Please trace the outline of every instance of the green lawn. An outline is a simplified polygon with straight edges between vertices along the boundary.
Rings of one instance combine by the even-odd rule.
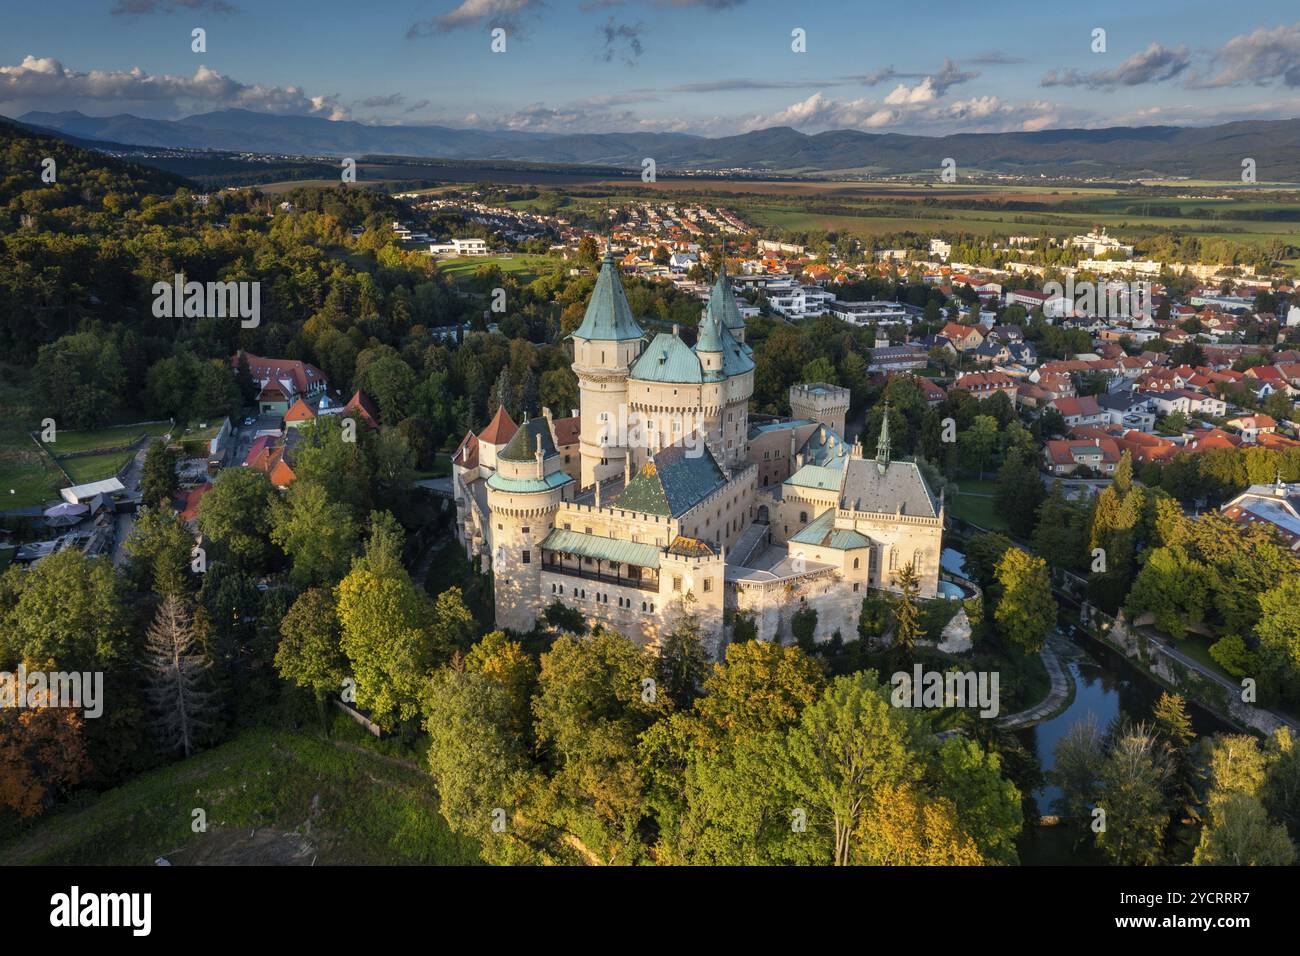
[[[56,434],[56,441],[45,445],[53,455],[62,456],[101,449],[111,449],[132,444],[146,436],[153,438],[160,437],[170,431],[173,426],[168,421],[156,424],[115,426],[87,431],[59,430]]]
[[[32,376],[30,370],[0,365],[0,510],[35,506],[58,498],[58,490],[67,483],[55,464],[38,447],[27,433],[26,426],[38,422],[40,417],[32,406]]]
[[[135,449],[126,451],[95,455],[87,455],[74,458],[61,459],[60,463],[70,476],[75,484],[83,484],[113,477],[136,454]]]
[[[299,861],[326,864],[471,864],[479,860],[475,842],[452,835],[439,811],[436,791],[424,770],[406,760],[377,752],[359,728],[340,715],[335,721],[335,741],[290,730],[251,729],[224,745],[142,776],[111,791],[75,802],[0,844],[0,865],[148,865],[161,855],[175,862],[272,862],[288,849],[306,848]],[[190,827],[195,808],[206,812],[208,832],[195,834]]]
[[[436,267],[439,272],[458,282],[470,280],[481,266],[496,265],[505,273],[515,275],[521,283],[527,284],[533,281],[541,275],[548,274],[558,265],[563,264],[563,260],[558,257],[520,254],[511,256],[486,256],[442,259],[436,261]]]
[[[1211,655],[1209,648],[1216,640],[1205,635],[1188,631],[1184,638],[1175,642],[1176,648],[1199,663],[1231,681],[1236,682],[1236,678],[1226,672]]]
[[[997,513],[994,498],[965,493],[966,484],[974,484],[974,482],[959,482],[962,491],[948,498],[947,505],[953,515],[990,531],[1007,531],[1009,527],[1005,520]]]

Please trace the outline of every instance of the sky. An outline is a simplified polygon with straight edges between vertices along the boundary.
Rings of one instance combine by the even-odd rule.
[[[75,110],[98,116],[127,113],[166,120],[229,107],[385,124],[438,125],[557,133],[652,131],[721,136],[781,125],[812,133],[833,129],[924,134],[1142,125],[1207,125],[1242,120],[1300,117],[1300,3],[1260,0],[1247,4],[1177,0],[1093,0],[1088,5],[1035,2],[880,2],[873,0],[422,0],[60,0],[54,5],[5,3],[0,38],[0,114],[16,117],[32,110]],[[206,51],[192,51],[191,30],[206,31]],[[504,30],[504,52],[492,51],[492,30]],[[804,52],[795,52],[795,31],[802,31]]]

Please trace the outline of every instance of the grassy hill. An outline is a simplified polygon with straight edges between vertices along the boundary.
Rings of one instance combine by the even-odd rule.
[[[479,859],[475,843],[452,834],[438,810],[438,798],[428,774],[410,758],[380,753],[377,744],[344,718],[337,719],[334,740],[288,730],[251,729],[224,745],[152,772],[104,794],[85,797],[0,842],[0,865],[71,864],[151,865],[160,855],[177,865],[192,864],[473,864]],[[195,833],[190,826],[195,808],[206,812],[207,832]]]

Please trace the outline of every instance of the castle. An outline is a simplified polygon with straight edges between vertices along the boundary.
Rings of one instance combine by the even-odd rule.
[[[606,253],[582,323],[569,337],[582,406],[569,418],[554,418],[549,409],[517,425],[501,407],[485,430],[467,434],[453,455],[453,493],[457,508],[457,533],[469,557],[493,575],[497,626],[527,631],[553,601],[568,605],[596,622],[653,646],[686,611],[696,614],[714,655],[727,644],[731,612],[752,617],[761,640],[789,639],[791,617],[805,606],[818,612],[815,639],[854,638],[862,600],[870,589],[896,589],[899,570],[912,563],[925,599],[937,595],[944,509],[913,462],[891,460],[887,420],[874,459],[844,440],[849,390],[822,383],[796,385],[790,390],[791,419],[749,416],[755,365],[745,338],[745,322],[723,269],[702,313],[694,346],[686,345],[677,328],[648,337],[630,310],[612,253]]]

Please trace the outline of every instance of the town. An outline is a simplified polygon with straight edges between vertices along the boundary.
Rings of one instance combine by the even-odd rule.
[[[300,37],[300,25],[213,4],[125,4],[91,21],[134,59],[149,47],[131,36],[205,18],[158,76],[28,55],[0,75],[0,383],[0,869],[162,867],[364,866],[382,900],[391,866],[516,866],[543,882],[552,867],[936,867],[998,874],[966,904],[1000,914],[985,891],[1082,923],[1086,900],[1152,916],[1199,922],[1146,868],[1214,868],[1223,920],[1249,913],[1244,879],[1300,861],[1300,172],[1300,123],[1253,99],[1300,69],[1299,34],[1272,8],[1250,13],[1253,33],[1185,29],[1176,46],[1110,33],[1126,52],[1105,62],[997,50],[935,58],[881,12],[899,67],[861,63],[797,24],[777,30],[781,55],[813,37],[818,90],[774,58],[755,7],[663,4],[684,53],[715,42],[718,61],[636,81],[655,30],[604,10],[595,55],[554,27],[591,11],[466,3],[404,28],[408,50],[438,48],[438,91],[417,96],[401,54],[365,45],[395,14],[311,24],[350,52],[329,90],[297,47],[274,53],[311,82],[280,87],[229,59],[229,44]],[[954,9],[944,26],[979,46],[1004,39]],[[1036,866],[1073,867],[1053,908],[1036,884]],[[724,48],[764,62],[763,79],[721,73]],[[1181,101],[1211,88],[1233,109],[1190,115]],[[160,892],[145,921],[162,937],[177,906]]]

